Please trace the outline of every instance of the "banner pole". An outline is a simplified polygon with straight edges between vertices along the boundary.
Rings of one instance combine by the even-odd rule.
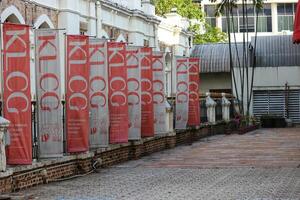
[[[64,33],[64,42],[63,40],[64,46],[64,79],[64,91],[62,100],[63,112],[63,144],[63,148],[64,154],[67,154],[67,139],[66,124],[65,126],[66,120],[66,99],[67,81],[66,69],[67,69],[67,50],[67,35],[68,34]]]
[[[37,112],[36,111],[39,105],[38,99],[38,86],[37,88],[38,80],[38,76],[39,64],[37,61],[38,56],[37,55],[37,33],[36,35],[37,29],[35,29],[33,30],[34,34],[34,50],[35,68],[35,74],[36,82],[35,87],[36,89],[35,94],[36,104],[35,102],[35,107],[34,111],[36,112],[34,117],[38,117],[36,118],[39,119],[39,113]],[[40,156],[40,154],[39,156],[40,148],[40,138],[39,131],[36,131],[39,130],[39,125],[38,120],[35,119],[35,127],[33,127],[38,130],[36,130],[35,131],[35,135],[34,133],[35,138],[36,148],[36,156],[38,160]]]
[[[0,56],[1,62],[0,60],[1,64],[0,71],[1,75],[0,73],[1,84],[2,86],[0,92],[1,90],[0,99],[0,115],[3,116],[4,104],[3,97],[4,91],[3,91],[4,89],[3,84],[4,86],[4,81],[3,76],[4,68],[3,51],[3,34],[2,30],[3,26],[1,16],[0,17],[0,24],[1,22],[0,27]]]

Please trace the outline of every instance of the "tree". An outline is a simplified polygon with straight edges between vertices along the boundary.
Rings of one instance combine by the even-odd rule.
[[[195,33],[193,41],[196,44],[215,43],[222,42],[226,42],[227,40],[227,34],[221,31],[218,27],[214,27],[209,24],[205,22],[204,23],[205,32],[203,33],[201,33],[201,25],[199,24],[190,25],[189,30],[194,33]]]
[[[216,6],[216,16],[221,14],[224,16],[226,16],[228,40],[230,60],[230,68],[232,80],[232,84],[234,88],[237,100],[239,104],[240,108],[242,114],[247,116],[247,119],[249,119],[249,115],[250,105],[253,93],[254,72],[256,65],[256,46],[257,34],[258,14],[263,7],[263,0],[242,0],[242,24],[244,24],[245,28],[243,32],[243,48],[242,52],[238,51],[237,44],[234,27],[233,11],[237,6],[237,0],[223,0]],[[252,53],[250,56],[248,48],[250,47],[248,39],[249,28],[248,17],[250,13],[248,13],[248,8],[246,8],[250,6],[254,9],[255,19],[255,25],[256,23],[255,31],[254,44],[251,48]],[[233,62],[232,51],[236,51],[237,58],[238,62],[238,66],[233,66]],[[237,85],[238,78],[241,82],[241,85]],[[234,68],[238,68],[237,73],[235,72]],[[232,39],[230,34],[234,34]],[[212,2],[216,2],[216,0],[211,0]],[[252,72],[250,77],[249,72]],[[246,99],[246,102],[243,100]]]
[[[177,10],[178,14],[189,19],[193,19],[201,23],[190,24],[189,30],[193,32],[194,34],[194,44],[211,43],[222,42],[226,41],[227,37],[226,33],[224,33],[219,29],[215,27],[210,26],[209,24],[205,22],[205,15],[201,10],[199,5],[192,2],[194,1],[191,0],[153,0],[155,6],[156,12],[158,15],[163,16],[167,13],[170,13],[173,8],[177,8]],[[205,31],[200,31],[204,28]]]

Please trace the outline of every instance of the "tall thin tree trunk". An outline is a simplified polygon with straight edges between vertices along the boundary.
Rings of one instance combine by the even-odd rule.
[[[229,54],[230,62],[230,67],[231,81],[231,85],[235,85],[234,86],[234,87],[236,94],[239,107],[240,111],[241,110],[240,101],[237,88],[235,73],[234,71],[232,57],[232,49],[231,45],[230,28],[230,10],[229,6],[230,6],[227,2],[225,6],[226,12],[227,29],[228,37]],[[233,84],[232,83],[233,81]]]
[[[254,40],[253,55],[252,60],[253,58],[252,64],[252,68],[251,81],[250,92],[249,99],[247,103],[248,110],[250,110],[250,106],[252,99],[253,92],[254,76],[256,65],[256,52],[257,36],[258,20],[258,16],[259,12],[256,8],[255,11],[255,33]]]

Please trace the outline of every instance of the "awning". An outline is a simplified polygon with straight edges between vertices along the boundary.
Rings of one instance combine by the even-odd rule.
[[[296,12],[294,24],[293,40],[294,43],[300,43],[300,4],[299,2],[300,0],[298,0]]]

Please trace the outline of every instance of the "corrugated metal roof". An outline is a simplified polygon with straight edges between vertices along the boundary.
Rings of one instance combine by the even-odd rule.
[[[191,57],[199,57],[200,59],[201,72],[203,73],[216,72],[230,72],[230,71],[229,48],[228,43],[219,43],[215,44],[212,44],[196,45],[193,50],[191,54]],[[235,46],[233,43],[232,48],[233,66],[239,66],[238,60],[238,56],[240,57],[240,61],[242,61],[242,51],[243,47],[242,43],[237,43],[237,52]]]
[[[278,36],[257,36],[256,53],[256,67],[267,67],[290,66],[300,66],[300,45],[293,44],[291,35],[282,35]],[[230,72],[230,68],[229,51],[228,43],[221,43],[217,44],[213,44],[195,45],[190,57],[200,57],[201,71],[202,73],[217,72]],[[234,43],[232,44],[233,64],[234,67],[238,67],[239,65],[237,57],[239,56],[240,62],[242,61],[243,45],[242,43],[237,43],[237,52],[235,48]],[[254,47],[254,38],[252,36],[250,44]],[[248,55],[251,53],[247,47]],[[249,62],[251,60],[249,55]]]
[[[293,43],[292,39],[292,35],[282,35],[278,36],[261,36],[257,37],[256,54],[256,66],[259,67],[268,67],[289,66],[300,66],[300,45],[294,44]],[[254,36],[253,38],[252,36],[251,41],[252,46],[254,46]]]

